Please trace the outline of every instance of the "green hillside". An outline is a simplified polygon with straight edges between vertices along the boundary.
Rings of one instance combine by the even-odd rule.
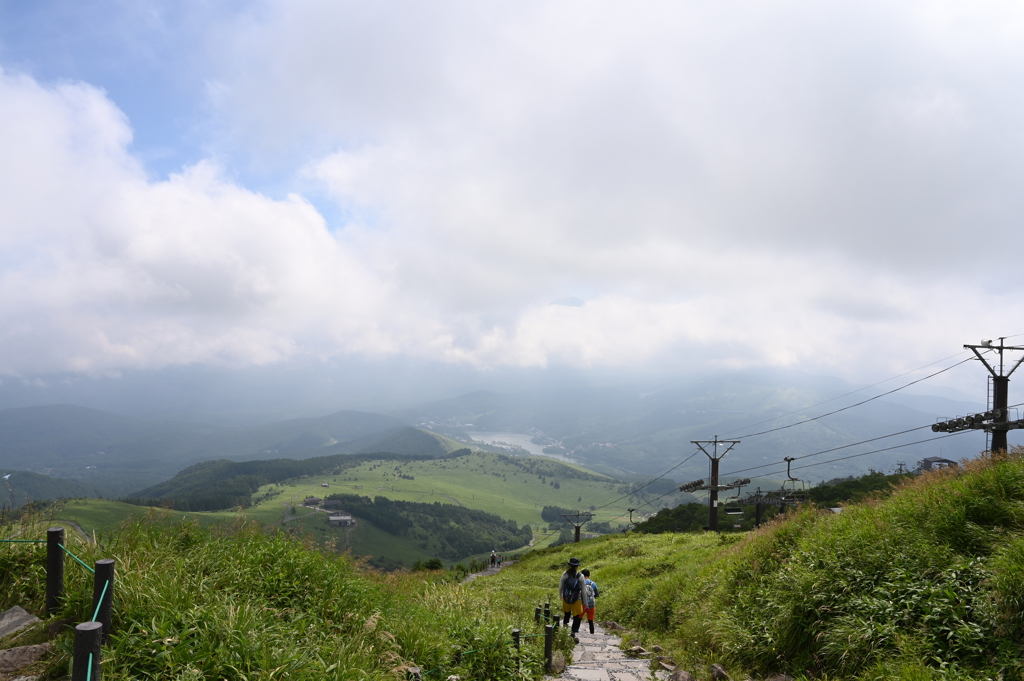
[[[425,430],[407,427],[393,433],[362,447],[359,453],[387,452],[399,454],[435,456],[443,456],[457,450],[465,448],[465,444]]]
[[[524,679],[542,679],[543,647],[539,640],[527,639],[518,659],[511,643],[511,628],[534,631],[532,620],[498,608],[484,607],[452,581],[453,572],[375,574],[348,556],[321,552],[278,532],[269,535],[256,525],[235,526],[231,532],[206,530],[194,523],[169,523],[157,518],[132,521],[101,540],[99,547],[69,539],[70,546],[88,565],[100,558],[115,558],[118,567],[110,643],[102,649],[103,679],[114,681],[133,679],[202,680],[286,679],[295,681],[404,679],[413,665],[435,678],[510,679],[520,664]],[[46,549],[40,544],[12,544],[0,553],[0,610],[16,605],[43,615]],[[93,576],[70,561],[66,573],[66,598],[54,619],[90,620]],[[73,630],[55,626],[55,645],[37,670],[50,680],[65,677],[71,660]],[[45,642],[50,619],[2,641],[4,646]],[[44,535],[47,522],[41,519],[3,528],[5,532],[32,537]],[[556,646],[570,656],[571,644],[563,632]],[[456,651],[487,650],[456,660]]]
[[[15,508],[34,501],[73,497],[95,497],[102,493],[96,485],[76,480],[63,479],[26,471],[2,471],[10,476],[0,484],[0,508]]]
[[[505,592],[529,603],[554,599],[558,575],[570,555],[579,557],[601,587],[597,618],[615,620],[633,629],[643,645],[660,644],[686,669],[705,679],[710,662],[722,663],[733,678],[766,678],[773,674],[832,680],[1021,679],[1024,671],[1024,451],[1018,447],[1009,460],[978,459],[963,472],[937,472],[905,481],[889,498],[851,505],[838,515],[808,507],[747,536],[698,534],[614,535],[568,547],[535,552],[479,587],[501,607],[516,608]]]
[[[328,525],[327,515],[301,507],[307,496],[347,495],[398,502],[435,503],[468,511],[480,511],[531,529],[533,546],[544,546],[560,538],[561,517],[552,530],[541,515],[546,505],[585,511],[595,506],[594,521],[613,531],[628,521],[628,508],[644,507],[647,511],[693,498],[673,492],[672,482],[662,481],[631,495],[635,486],[557,460],[461,450],[439,459],[384,454],[342,455],[295,461],[286,459],[248,462],[214,461],[194,466],[164,484],[145,490],[147,497],[132,499],[140,513],[147,506],[163,506],[212,522],[233,519],[239,514],[271,526],[283,526],[293,533],[306,533],[323,543],[374,559],[377,565],[392,567],[438,556],[452,562],[500,546],[505,550],[525,548],[530,539],[518,543],[507,538],[496,541],[487,531],[477,532],[477,540],[496,544],[483,548],[467,539],[445,540],[443,532],[424,525],[412,536],[387,533],[369,512],[360,517],[360,509],[346,509],[360,520],[354,532]],[[68,503],[64,516],[88,528],[110,528],[130,514],[131,505],[85,500]],[[194,513],[208,501],[213,508],[232,507],[219,511]]]
[[[530,633],[535,604],[557,601],[557,580],[570,556],[579,557],[601,587],[597,618],[614,620],[629,628],[622,640],[636,639],[650,650],[655,643],[701,681],[708,680],[710,663],[721,663],[735,680],[786,674],[797,680],[862,681],[964,679],[970,681],[1023,678],[1024,663],[1024,448],[1003,459],[979,458],[960,471],[944,470],[903,481],[889,497],[849,505],[838,515],[807,506],[753,533],[729,535],[700,533],[614,534],[568,546],[533,551],[495,576],[455,587],[450,572],[372,574],[348,558],[290,539],[290,534],[238,523],[212,532],[163,512],[100,535],[98,548],[70,535],[69,543],[87,560],[113,556],[121,567],[112,643],[105,651],[105,678],[324,678],[402,678],[404,664],[469,679],[509,679],[514,661],[504,640],[513,625]],[[16,543],[0,554],[0,607],[18,603],[38,613],[42,608],[44,548]],[[70,596],[60,615],[82,619],[89,606],[92,575],[72,570]],[[3,527],[7,535],[40,536],[53,519]],[[54,677],[67,665],[68,639],[58,645],[47,662]],[[526,648],[525,678],[540,678],[537,648]],[[456,660],[454,649],[493,651]],[[564,637],[558,645],[572,655]],[[35,630],[45,639],[45,623]]]
[[[330,483],[330,491],[368,496],[380,495],[395,500],[452,503],[493,513],[521,524],[534,523],[535,532],[547,526],[541,517],[542,507],[552,505],[587,511],[591,506],[600,507],[595,513],[595,520],[622,523],[629,519],[628,508],[638,506],[674,488],[672,482],[651,486],[629,497],[632,485],[573,465],[542,457],[519,457],[483,452],[439,459],[379,461],[367,460],[336,475],[324,475],[322,482]],[[688,495],[671,493],[645,508],[652,510],[693,498]]]

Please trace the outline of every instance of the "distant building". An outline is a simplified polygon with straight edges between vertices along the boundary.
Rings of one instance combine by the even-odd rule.
[[[308,506],[317,506],[322,502],[322,498],[316,497],[308,497],[304,499],[303,505]]]
[[[322,507],[326,509],[338,509],[342,508],[342,501],[335,499],[330,499],[322,503]]]
[[[321,487],[327,488],[330,485],[327,483],[321,483]]]
[[[353,524],[353,519],[351,514],[338,513],[329,515],[329,524],[333,526],[349,526]]]
[[[958,462],[939,457],[928,457],[918,462],[918,470],[922,472],[932,470],[937,468],[958,467]]]

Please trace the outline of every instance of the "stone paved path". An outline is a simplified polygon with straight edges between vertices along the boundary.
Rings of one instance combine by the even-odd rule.
[[[574,662],[558,677],[564,681],[648,681],[655,679],[663,681],[669,677],[667,672],[651,672],[649,659],[630,659],[619,647],[621,641],[619,637],[610,635],[599,625],[595,625],[595,634],[589,634],[587,623],[584,622],[578,635],[580,642],[574,649]]]

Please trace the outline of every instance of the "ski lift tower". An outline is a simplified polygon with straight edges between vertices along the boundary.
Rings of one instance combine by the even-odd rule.
[[[992,411],[996,413],[996,417],[992,421],[991,425],[984,429],[991,431],[991,442],[990,451],[994,454],[1001,453],[1005,455],[1007,448],[1007,432],[1009,424],[1008,411],[1008,384],[1010,375],[1020,366],[1024,358],[1018,359],[1009,370],[1004,373],[1004,351],[1010,350],[1017,351],[1024,350],[1023,346],[1008,346],[1004,345],[1005,337],[1000,337],[998,345],[993,344],[993,340],[984,340],[978,345],[965,344],[964,348],[971,349],[989,371],[992,377],[993,393]],[[998,370],[984,358],[979,349],[998,351],[999,356]]]
[[[574,538],[575,543],[580,543],[580,532],[581,526],[587,523],[593,518],[593,514],[588,512],[578,512],[574,514],[562,514],[562,516],[568,522],[574,526],[575,533]]]
[[[712,441],[690,441],[699,447],[710,460],[711,470],[710,484],[706,488],[709,492],[709,520],[708,531],[718,532],[718,491],[732,489],[734,485],[719,486],[719,462],[739,441],[730,441],[718,440],[717,434]]]

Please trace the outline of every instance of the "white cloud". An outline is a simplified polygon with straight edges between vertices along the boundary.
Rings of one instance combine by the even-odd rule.
[[[1021,13],[993,7],[964,22],[954,6],[804,3],[720,5],[664,3],[635,8],[597,3],[374,5],[293,0],[267,3],[243,21],[217,25],[207,80],[222,139],[209,140],[214,158],[154,182],[130,153],[131,124],[103,92],[80,82],[45,86],[21,74],[0,74],[0,203],[0,314],[0,372],[22,373],[201,363],[266,363],[297,355],[402,354],[481,366],[736,366],[772,363],[852,375],[868,365],[882,372],[954,352],[961,343],[1006,331],[1021,314],[1021,285],[1000,273],[992,255],[1018,251],[1024,238],[1015,223],[1021,210]],[[317,182],[352,218],[330,226],[301,195],[276,200],[248,189],[228,172],[249,163],[294,176],[297,188]],[[548,304],[571,296],[586,301],[581,307]]]

